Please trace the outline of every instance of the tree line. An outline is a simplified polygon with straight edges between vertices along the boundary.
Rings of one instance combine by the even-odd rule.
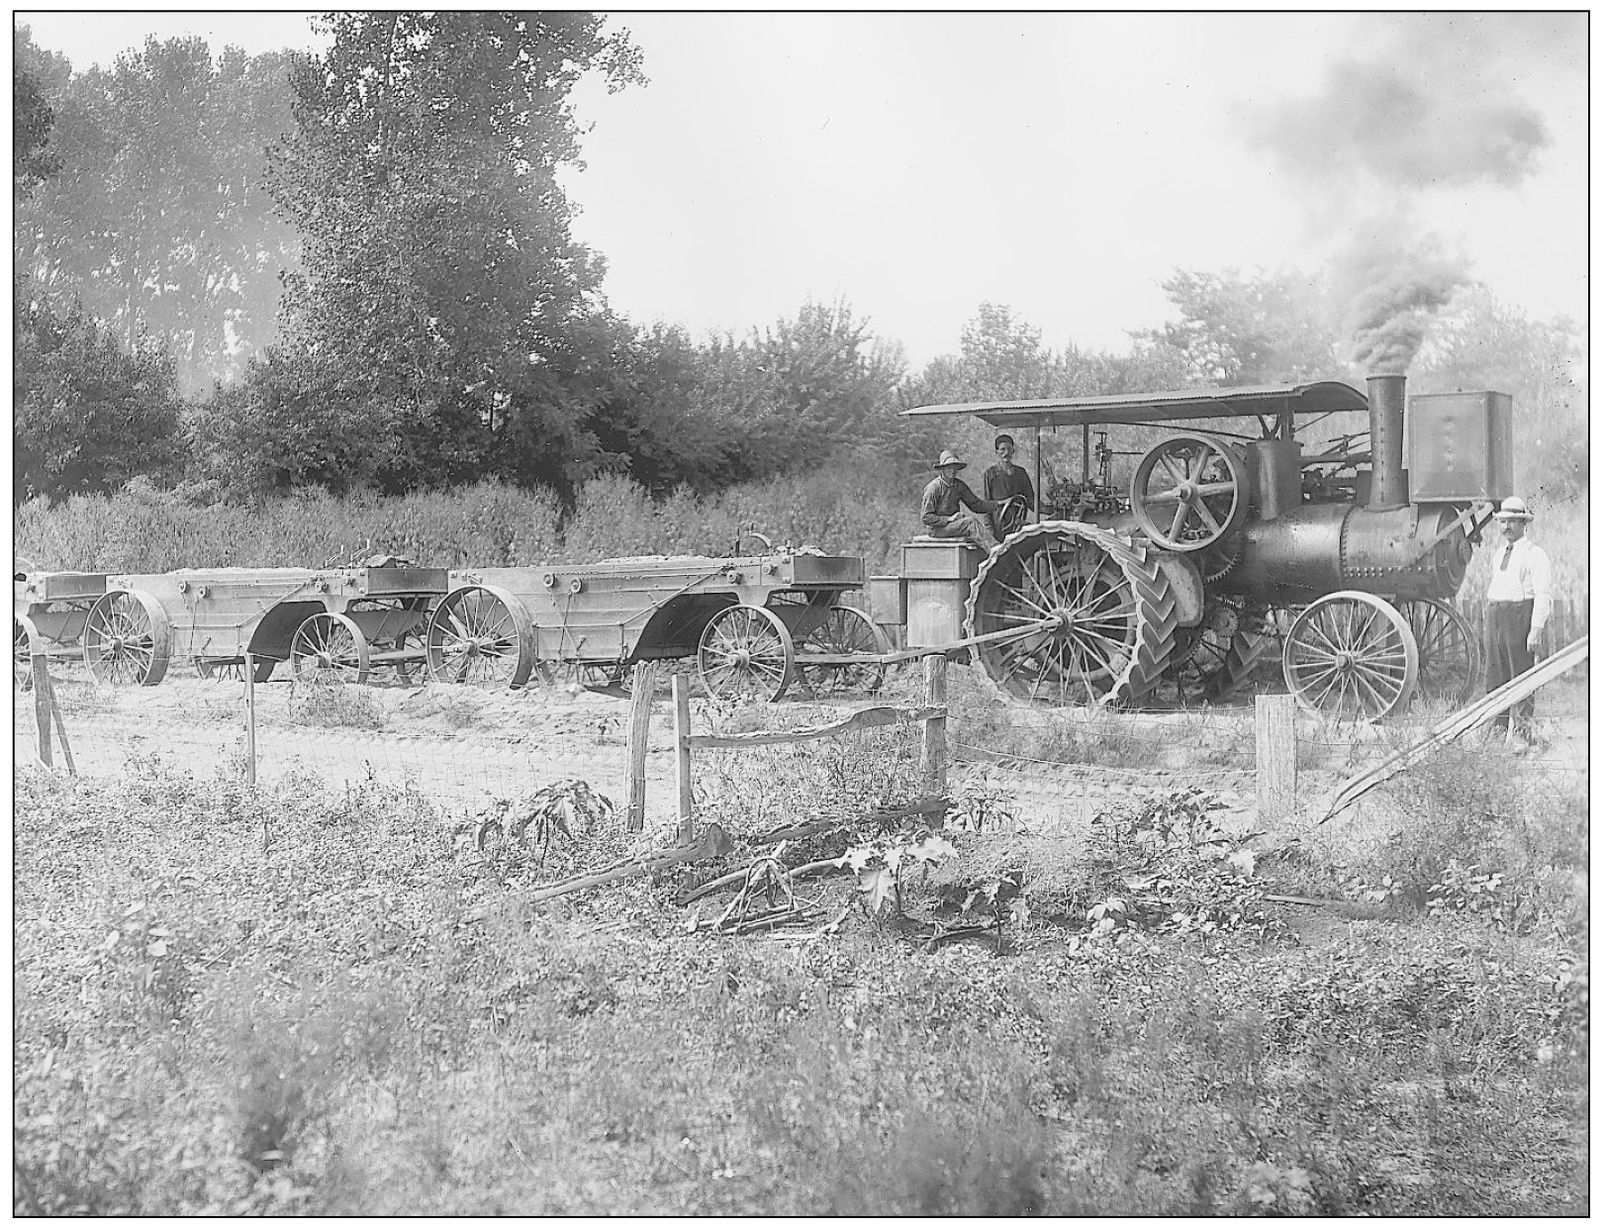
[[[698,491],[841,463],[913,473],[944,443],[939,426],[909,427],[896,412],[926,402],[1118,392],[1348,376],[1340,310],[1320,286],[1295,273],[1179,270],[1163,284],[1177,319],[1133,336],[1124,355],[1044,344],[1040,331],[1001,304],[980,304],[955,352],[916,369],[845,302],[802,304],[794,315],[735,334],[694,337],[678,326],[637,327],[611,310],[602,291],[605,259],[574,240],[558,170],[580,159],[580,133],[568,98],[582,76],[599,75],[610,89],[647,88],[640,50],[593,13],[349,12],[321,18],[331,38],[327,53],[217,54],[199,39],[148,40],[106,68],[75,72],[18,26],[14,36],[14,499],[112,490],[141,475],[200,500],[248,500],[302,486],[391,493],[493,477],[570,496],[589,478],[621,473],[658,495],[683,487]],[[1586,481],[1579,338],[1567,324],[1535,322],[1481,292],[1469,292],[1434,319],[1411,386],[1495,386],[1512,392],[1537,444],[1522,449],[1523,464],[1579,491]]]

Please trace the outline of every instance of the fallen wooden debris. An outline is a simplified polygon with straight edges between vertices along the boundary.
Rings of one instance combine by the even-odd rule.
[[[743,868],[715,879],[681,895],[676,901],[678,905],[685,906],[721,889],[743,881],[747,877],[748,867]],[[804,876],[848,867],[845,856],[832,859],[817,861],[802,865],[789,871],[789,877],[794,880]]]
[[[534,903],[581,891],[674,865],[712,859],[728,854],[733,847],[730,837],[718,823],[708,823],[697,841],[688,846],[649,856],[632,858],[596,872],[573,877],[532,892],[527,901]]]

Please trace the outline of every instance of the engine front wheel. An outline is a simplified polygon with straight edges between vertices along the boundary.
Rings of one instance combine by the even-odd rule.
[[[1290,626],[1283,652],[1283,670],[1288,689],[1306,710],[1340,721],[1375,721],[1404,709],[1417,685],[1420,653],[1406,617],[1381,598],[1362,592],[1339,592],[1321,598],[1304,609]]]

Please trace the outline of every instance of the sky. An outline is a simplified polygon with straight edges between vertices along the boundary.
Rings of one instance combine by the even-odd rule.
[[[1587,26],[1583,14],[1129,13],[629,13],[610,18],[642,47],[649,84],[613,94],[586,82],[573,95],[587,166],[564,180],[580,210],[573,233],[607,257],[605,289],[612,307],[641,325],[656,321],[740,334],[794,314],[805,301],[845,301],[879,338],[901,342],[913,367],[958,348],[962,329],[983,302],[1001,303],[1041,331],[1045,345],[1126,352],[1130,333],[1175,317],[1159,283],[1175,270],[1335,270],[1354,279],[1356,295],[1432,304],[1434,291],[1474,279],[1536,318],[1585,318],[1587,305]],[[319,45],[305,13],[21,13],[36,42],[86,69],[144,41],[192,33],[252,52]],[[1427,252],[1432,268],[1378,287],[1378,270],[1414,265]]]

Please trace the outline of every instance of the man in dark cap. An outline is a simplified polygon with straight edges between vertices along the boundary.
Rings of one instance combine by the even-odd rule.
[[[992,515],[1000,509],[1002,504],[981,498],[957,475],[967,465],[950,450],[944,450],[932,467],[938,475],[924,489],[921,505],[921,523],[928,535],[941,539],[961,539],[983,550],[989,550],[996,542],[988,522],[963,514],[961,506],[981,515]]]
[[[1487,592],[1488,610],[1486,629],[1487,665],[1487,688],[1490,692],[1532,667],[1552,605],[1550,561],[1543,550],[1526,537],[1526,528],[1533,518],[1523,498],[1508,497],[1495,514],[1504,542],[1497,553]],[[1535,700],[1531,695],[1515,706],[1514,732],[1530,742]],[[1512,726],[1512,711],[1508,709],[1495,718],[1495,726],[1509,731]]]

